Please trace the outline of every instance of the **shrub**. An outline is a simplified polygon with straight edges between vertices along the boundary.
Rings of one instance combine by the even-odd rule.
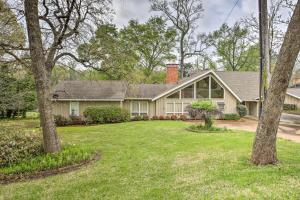
[[[13,129],[15,130],[9,129],[1,129],[0,132],[0,165],[1,167],[5,166],[9,166],[13,164],[21,162],[22,160],[34,157],[43,153],[42,143],[42,139],[37,134],[29,133],[24,133],[20,131]]]
[[[283,109],[284,110],[296,110],[297,108],[298,107],[294,104],[284,104]]]
[[[161,115],[160,117],[159,115],[159,120],[165,120],[165,117]]]
[[[158,120],[160,118],[158,116],[154,116],[153,115],[152,120]]]
[[[193,102],[191,105],[187,106],[187,110],[192,118],[203,118],[205,122],[205,127],[209,128],[212,127],[213,123],[213,119],[212,116],[215,115],[219,114],[220,112],[217,108],[215,104],[213,104],[213,102],[209,100],[198,100],[200,101]]]
[[[149,120],[149,116],[147,115],[143,115],[142,120],[147,121]]]
[[[83,125],[87,123],[80,117],[78,116],[70,116],[69,126],[70,125]]]
[[[142,116],[136,115],[138,116],[135,116],[130,120],[135,121],[141,121],[142,120]]]
[[[69,124],[69,120],[61,115],[54,115],[54,119],[56,126],[65,126]]]
[[[240,118],[241,117],[237,114],[234,113],[230,114],[224,114],[222,117],[223,120],[239,120]]]
[[[180,115],[179,119],[183,121],[186,121],[187,120],[187,116],[185,115]]]
[[[169,116],[165,116],[165,120],[170,120],[172,118]]]
[[[104,106],[102,107],[88,107],[84,112],[84,116],[89,123],[97,123],[101,124],[106,123],[112,123],[125,122],[130,120],[130,115],[128,111],[119,107],[115,106]]]
[[[247,107],[245,105],[239,104],[237,107],[237,111],[240,116],[241,117],[242,117],[246,116],[248,112],[247,111]]]
[[[177,120],[177,116],[176,115],[172,115],[171,118],[171,120]]]

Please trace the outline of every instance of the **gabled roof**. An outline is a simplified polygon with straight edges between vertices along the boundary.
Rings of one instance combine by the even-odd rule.
[[[56,100],[65,100],[69,101],[73,100],[82,101],[122,101],[125,99],[148,99],[154,101],[192,83],[197,80],[205,77],[209,75],[212,75],[218,79],[223,86],[234,95],[238,101],[256,101],[258,96],[259,88],[259,72],[243,72],[221,71],[204,70],[193,73],[188,77],[181,80],[176,84],[129,84],[125,81],[114,81],[110,80],[94,81],[60,81],[54,90],[54,95]],[[300,99],[300,88],[288,88],[287,94],[296,98]]]
[[[287,94],[298,99],[300,99],[300,88],[288,88],[287,90]]]
[[[245,81],[243,78],[247,78],[248,74],[241,72],[242,73],[224,72],[215,72],[212,70],[202,70],[204,71],[200,71],[192,73],[191,76],[185,78],[179,81],[178,84],[166,91],[158,95],[151,100],[154,101],[177,90],[178,89],[188,85],[194,82],[195,81],[205,77],[208,75],[212,75],[218,79],[225,87],[228,91],[230,91],[235,98],[240,102],[244,101],[248,101],[250,100],[249,96],[253,95],[252,101],[257,97],[257,93],[256,96],[253,91],[256,89],[250,88],[250,95],[246,96],[246,93],[244,93],[244,90],[248,88],[250,86],[245,86],[244,83],[250,83],[250,79]],[[257,72],[251,72],[252,74],[257,74]],[[254,83],[255,79],[251,81]],[[250,76],[250,78],[253,78],[253,76]],[[254,87],[256,87],[255,83],[254,85],[253,83]],[[229,80],[232,79],[234,80]]]
[[[103,101],[107,100],[112,101],[124,100],[126,92],[127,84],[126,82],[122,81],[102,80],[104,81],[60,81],[57,85],[54,90],[55,100],[87,100],[91,101],[92,100]]]
[[[142,99],[151,99],[163,92],[175,86],[173,85],[175,84],[129,84],[127,89],[126,98],[127,99]]]

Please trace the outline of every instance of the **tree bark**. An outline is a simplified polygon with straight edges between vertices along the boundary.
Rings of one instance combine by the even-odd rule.
[[[50,86],[51,68],[47,68],[45,63],[46,61],[44,53],[43,48],[41,33],[39,22],[38,9],[38,0],[24,0],[25,11],[25,15],[27,26],[28,37],[30,49],[31,61],[31,69],[35,78],[38,101],[40,116],[40,123],[42,128],[43,134],[44,151],[47,153],[54,153],[60,151],[60,143],[56,131],[53,114],[52,113],[52,106],[50,90]]]
[[[184,78],[185,76],[185,70],[184,61],[185,57],[184,46],[184,39],[185,35],[182,34],[180,40],[180,62],[181,74],[181,78]]]
[[[264,100],[263,112],[260,118],[258,126],[256,131],[256,135],[254,141],[252,153],[252,163],[259,165],[274,164],[277,162],[276,143],[277,132],[281,114],[284,101],[289,82],[300,48],[300,0],[298,0],[297,4],[290,22],[286,33],[284,39],[273,74],[271,79],[267,97],[265,101]]]

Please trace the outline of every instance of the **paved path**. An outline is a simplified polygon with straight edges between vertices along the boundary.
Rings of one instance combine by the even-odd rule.
[[[281,121],[286,122],[284,121],[289,122],[290,122],[298,124],[300,124],[300,115],[296,115],[292,114],[282,113],[281,117]]]
[[[230,129],[233,129],[250,131],[256,132],[257,122],[258,124],[257,120],[249,119],[243,119],[239,121],[237,121],[217,120],[216,123],[217,126],[222,127],[226,127]],[[278,135],[278,137],[300,143],[300,135],[298,135],[295,133],[300,132],[300,126],[294,125],[283,125],[283,124],[279,126]]]

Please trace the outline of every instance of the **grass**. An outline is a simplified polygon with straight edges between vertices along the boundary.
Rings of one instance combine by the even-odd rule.
[[[221,128],[213,126],[209,128],[206,127],[206,126],[199,124],[201,125],[192,125],[186,128],[186,130],[193,132],[200,133],[224,133],[229,131],[231,131],[226,128],[227,127]]]
[[[300,159],[299,155],[300,149],[300,144],[282,140],[278,140],[278,155],[280,163],[275,166],[256,167],[250,164],[249,160],[253,138],[253,134],[248,132],[227,132],[223,134],[215,133],[204,133],[200,134],[186,131],[187,123],[176,121],[146,121],[83,127],[78,126],[70,127],[63,127],[58,129],[59,135],[63,142],[69,142],[76,145],[81,145],[87,148],[101,151],[101,159],[92,165],[77,171],[36,180],[6,185],[0,185],[0,199],[300,199]]]

